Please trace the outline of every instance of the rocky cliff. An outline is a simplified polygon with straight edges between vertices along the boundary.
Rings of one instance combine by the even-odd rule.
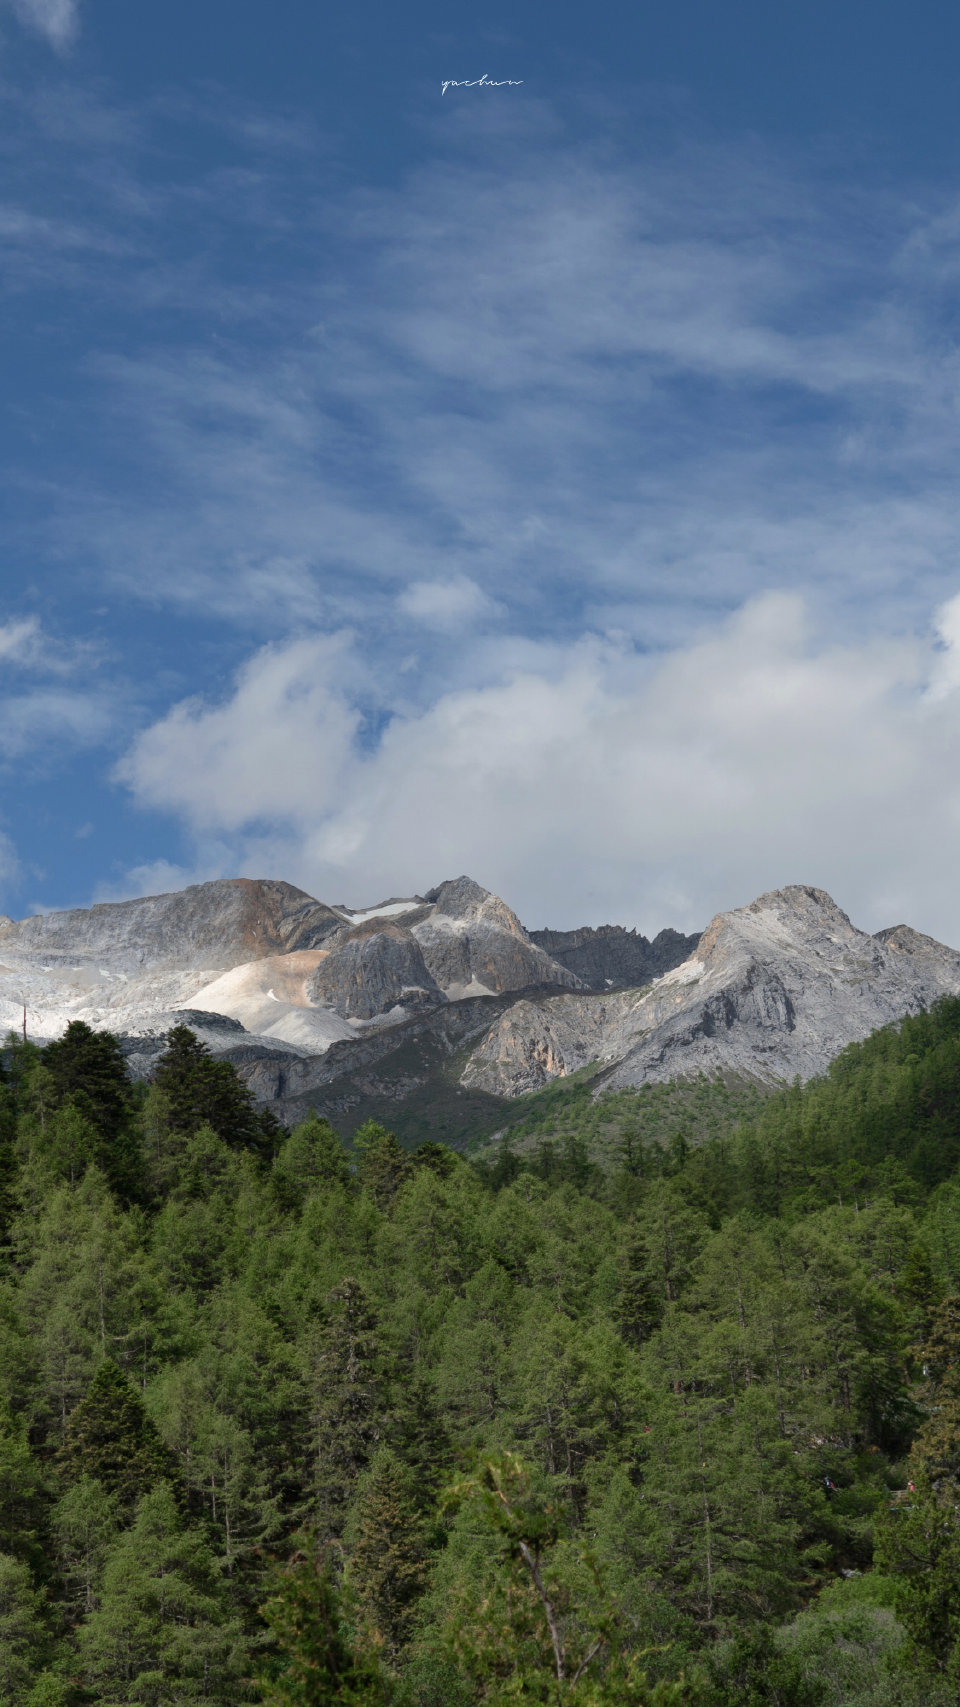
[[[594,1060],[608,1064],[603,1085],[611,1089],[695,1074],[734,1071],[768,1082],[819,1074],[844,1045],[927,1005],[942,994],[960,992],[960,954],[901,925],[871,936],[857,929],[824,891],[802,885],[768,893],[744,908],[718,915],[703,933],[692,956],[644,990],[601,997],[532,998],[516,1004],[498,1019],[470,1058],[462,1084],[506,1097],[535,1089]]]
[[[699,934],[685,935],[672,929],[664,929],[651,941],[633,929],[628,930],[621,926],[599,926],[567,931],[542,930],[529,932],[530,940],[557,962],[572,972],[591,990],[642,986],[663,975],[688,958],[698,945]]]

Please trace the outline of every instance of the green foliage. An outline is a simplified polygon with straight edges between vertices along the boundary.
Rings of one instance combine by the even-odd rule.
[[[349,1276],[331,1292],[327,1301],[328,1314],[309,1352],[309,1378],[313,1396],[312,1423],[318,1512],[328,1533],[335,1534],[342,1528],[345,1508],[378,1440],[382,1390],[377,1323],[364,1288]]]
[[[170,1464],[156,1428],[144,1410],[141,1399],[117,1365],[108,1360],[101,1365],[84,1396],[71,1415],[61,1457],[66,1471],[72,1478],[92,1478],[123,1504],[130,1504],[170,1471]]]
[[[55,1130],[59,1116],[60,1134],[53,1140],[60,1151],[68,1150],[71,1143],[77,1148],[77,1160],[95,1160],[120,1196],[134,1195],[139,1185],[139,1147],[132,1126],[132,1097],[121,1048],[111,1033],[94,1031],[81,1020],[70,1022],[62,1038],[47,1045],[41,1053],[42,1068],[49,1086],[49,1104]],[[69,1114],[95,1134],[85,1153],[82,1137],[70,1138]],[[76,1164],[71,1156],[68,1166],[72,1169]]]
[[[273,1639],[273,1651],[260,1676],[261,1699],[280,1707],[385,1707],[390,1698],[389,1686],[374,1656],[359,1649],[350,1633],[332,1574],[307,1541],[305,1550],[298,1551],[276,1575],[262,1613]]]
[[[34,1588],[28,1566],[7,1554],[0,1554],[0,1699],[6,1707],[25,1707],[32,1681],[36,1676],[48,1644],[42,1616],[42,1597]]]
[[[227,1145],[247,1149],[264,1158],[273,1154],[281,1133],[275,1119],[256,1110],[252,1097],[228,1062],[214,1060],[207,1048],[186,1026],[177,1026],[168,1033],[167,1046],[156,1067],[153,1084],[163,1103],[163,1118],[171,1132],[188,1138],[202,1126],[209,1126]]]
[[[480,1690],[482,1699],[492,1702],[578,1703],[578,1707],[675,1707],[702,1699],[700,1679],[652,1682],[643,1666],[644,1654],[630,1649],[627,1622],[607,1587],[601,1567],[590,1550],[571,1542],[569,1513],[548,1480],[532,1476],[518,1456],[508,1453],[486,1462],[478,1475],[451,1486],[446,1496],[447,1507],[460,1507],[462,1535],[476,1534],[481,1550],[464,1556],[460,1573],[447,1575],[443,1585],[446,1604],[438,1638]]]
[[[0,1090],[0,1452],[0,1699],[29,1707],[262,1699],[457,1707],[525,1701],[584,1707],[729,1701],[790,1707],[942,1707],[960,1687],[960,1182],[960,1002],[947,1002],[846,1052],[823,1080],[764,1096],[755,1087],[704,1080],[593,1099],[587,1079],[524,1104],[509,1142],[476,1165],[430,1140],[410,1154],[383,1125],[364,1123],[350,1148],[316,1115],[285,1135],[260,1116],[235,1072],[178,1030],[147,1093],[119,1086],[116,1049],[80,1029],[58,1053],[11,1045]]]
[[[287,1210],[300,1209],[311,1191],[334,1184],[346,1185],[351,1177],[346,1151],[328,1120],[312,1115],[292,1130],[274,1158],[273,1179],[279,1202]]]
[[[412,1631],[417,1601],[425,1586],[428,1568],[428,1534],[415,1474],[388,1446],[380,1446],[359,1484],[345,1536],[349,1562],[348,1579],[376,1644],[393,1657],[407,1644]]]
[[[102,1703],[144,1703],[146,1707],[165,1707],[168,1702],[206,1701],[233,1705],[247,1693],[243,1686],[244,1659],[239,1632],[201,1530],[184,1522],[171,1489],[163,1483],[141,1498],[133,1525],[119,1536],[106,1561],[97,1606],[78,1630],[78,1650],[85,1678]]]

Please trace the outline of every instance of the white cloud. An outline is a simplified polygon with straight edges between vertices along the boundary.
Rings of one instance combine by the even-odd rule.
[[[397,612],[452,636],[498,604],[535,634],[620,625],[655,641],[690,633],[697,612],[732,608],[759,586],[815,584],[839,620],[868,593],[882,623],[902,623],[939,598],[960,552],[960,511],[949,469],[960,448],[957,376],[921,266],[930,221],[919,200],[909,209],[858,194],[853,221],[849,182],[836,194],[782,164],[706,146],[660,162],[599,157],[565,139],[553,118],[546,141],[533,130],[510,157],[468,153],[412,175],[394,191],[324,205],[318,217],[288,222],[300,182],[258,163],[259,198],[248,207],[218,177],[166,193],[163,216],[177,232],[199,213],[224,244],[188,244],[190,263],[131,264],[128,282],[138,303],[211,316],[192,343],[129,344],[121,357],[98,353],[90,368],[99,447],[123,444],[105,466],[149,471],[126,492],[102,492],[103,466],[60,504],[57,548],[72,551],[79,531],[128,594],[207,611],[279,635],[291,626],[364,623],[373,646],[389,660]],[[431,653],[431,690],[463,675],[459,653]],[[288,286],[259,272],[256,257],[286,241]],[[956,253],[958,236],[942,221],[937,256]],[[219,252],[231,256],[229,277],[210,271]]]
[[[549,653],[487,686],[443,694],[424,713],[394,717],[372,748],[359,744],[347,686],[316,687],[328,640],[300,641],[256,655],[223,705],[182,704],[142,737],[124,762],[122,775],[141,802],[180,814],[203,835],[227,838],[234,868],[284,876],[323,897],[360,903],[384,892],[413,892],[464,869],[506,896],[531,926],[618,920],[653,930],[668,922],[692,928],[716,911],[788,882],[807,881],[829,888],[857,921],[873,928],[902,919],[960,944],[960,907],[955,878],[960,839],[960,688],[929,693],[958,649],[957,599],[940,612],[941,637],[870,638],[840,644],[818,633],[802,598],[775,592],[749,601],[737,615],[656,660],[591,636]],[[334,655],[334,677],[349,680],[342,650]]]
[[[44,650],[38,621],[33,617],[0,624],[0,662],[29,667],[39,661]]]
[[[14,891],[20,879],[20,864],[13,842],[5,833],[0,832],[0,906],[4,903],[6,895]]]
[[[461,575],[445,580],[411,582],[398,599],[398,607],[403,614],[426,627],[441,632],[451,632],[487,620],[496,614],[499,607],[468,577]]]
[[[29,617],[0,623],[0,759],[6,762],[39,755],[43,761],[63,750],[96,746],[108,736],[114,721],[120,693],[116,683],[108,684],[93,680],[85,687],[66,687],[63,680],[97,663],[93,650],[82,642],[65,643],[45,633],[37,619]],[[38,685],[13,687],[14,680],[25,677],[40,678]]]
[[[309,824],[333,805],[361,718],[348,704],[339,688],[346,646],[344,638],[317,636],[262,650],[241,671],[232,700],[215,707],[196,697],[176,705],[164,719],[143,734],[118,769],[118,778],[131,784],[143,802],[177,810],[197,829],[236,830],[263,818]]]
[[[59,51],[65,50],[75,38],[78,26],[78,8],[76,0],[7,0],[15,13],[26,26],[45,36],[52,46]]]
[[[97,692],[85,692],[46,688],[19,694],[0,695],[0,757],[8,761],[39,752],[51,755],[64,746],[77,747],[97,746],[106,738],[112,727],[114,710],[110,696]]]

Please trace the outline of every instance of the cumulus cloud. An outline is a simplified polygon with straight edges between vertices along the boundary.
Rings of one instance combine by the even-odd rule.
[[[69,47],[76,35],[79,21],[76,0],[6,0],[22,23],[45,37],[56,50],[62,51]]]
[[[197,697],[181,702],[142,736],[117,771],[119,779],[132,784],[141,802],[176,809],[198,830],[238,830],[260,819],[312,823],[329,809],[339,789],[361,718],[338,688],[347,643],[340,637],[316,636],[261,650],[241,671],[232,700],[214,706]]]
[[[616,920],[653,930],[668,922],[690,928],[768,888],[803,880],[829,888],[857,921],[874,929],[902,919],[960,944],[960,911],[955,878],[960,828],[960,782],[955,757],[960,739],[960,595],[944,606],[927,635],[836,641],[820,632],[801,597],[774,591],[751,600],[734,616],[652,660],[626,643],[587,636],[482,686],[443,694],[421,713],[394,715],[374,742],[357,739],[361,719],[351,699],[342,641],[332,659],[341,685],[317,686],[331,659],[329,639],[302,640],[255,655],[222,705],[187,701],[142,736],[123,762],[122,776],[140,802],[179,814],[202,836],[228,838],[234,869],[282,874],[321,896],[360,903],[385,893],[414,891],[464,870],[505,895],[531,926]]]

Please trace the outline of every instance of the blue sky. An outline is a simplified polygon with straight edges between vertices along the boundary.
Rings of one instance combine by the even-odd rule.
[[[869,929],[904,920],[960,944],[956,875],[960,818],[960,361],[960,18],[944,6],[438,7],[324,9],[299,2],[135,8],[118,0],[9,0],[0,7],[3,539],[0,641],[0,908],[18,915],[234,874],[282,875],[328,900],[360,905],[468,871],[513,903],[528,924],[702,925],[711,913],[790,881],[819,883]],[[484,74],[514,85],[447,89]]]

